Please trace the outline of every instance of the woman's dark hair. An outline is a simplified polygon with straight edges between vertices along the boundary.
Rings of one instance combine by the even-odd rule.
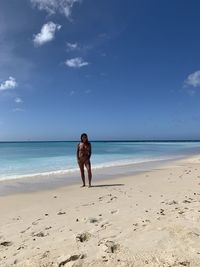
[[[88,141],[88,137],[86,133],[82,133],[80,138],[82,142],[82,138],[85,137],[87,138],[87,142]]]

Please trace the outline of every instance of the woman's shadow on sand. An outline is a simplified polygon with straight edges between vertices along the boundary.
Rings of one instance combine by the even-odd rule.
[[[111,186],[109,187],[116,186],[123,186],[126,184],[101,184],[99,185],[93,185],[90,187],[108,187]]]

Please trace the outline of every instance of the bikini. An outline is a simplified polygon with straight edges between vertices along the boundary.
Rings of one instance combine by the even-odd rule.
[[[85,144],[81,142],[80,144],[79,142],[79,158],[82,162],[86,163],[84,162],[89,161],[89,157],[90,153],[89,142],[86,146]]]

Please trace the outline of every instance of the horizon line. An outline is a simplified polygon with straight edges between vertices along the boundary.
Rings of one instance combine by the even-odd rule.
[[[91,139],[88,141],[93,142],[200,142],[200,139],[99,139],[93,140]],[[78,140],[26,140],[10,141],[12,140],[6,141],[0,141],[0,143],[18,143],[41,142],[79,142],[80,140],[80,139]]]

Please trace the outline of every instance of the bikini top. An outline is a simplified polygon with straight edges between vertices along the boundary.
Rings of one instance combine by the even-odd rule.
[[[90,155],[90,143],[85,144],[82,142],[80,142],[79,145],[79,155],[80,159],[82,157],[89,157]]]

